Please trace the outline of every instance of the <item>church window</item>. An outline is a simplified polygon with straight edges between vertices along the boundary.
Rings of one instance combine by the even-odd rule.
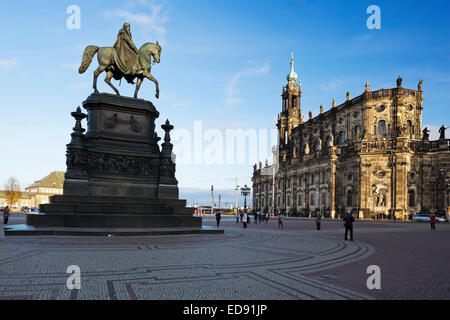
[[[353,206],[353,194],[352,190],[348,190],[347,193],[347,206],[349,207]]]
[[[338,137],[338,144],[343,144],[345,141],[345,135],[344,131],[340,131]]]
[[[352,137],[354,140],[357,139],[357,134],[360,129],[358,125],[356,125],[353,129],[353,133],[352,131],[353,137]]]
[[[413,126],[411,121],[409,120],[407,120],[407,126],[406,124],[407,130],[407,134],[410,139],[412,138],[413,130]]]
[[[378,134],[381,135],[386,135],[386,124],[385,120],[380,120],[378,123]]]
[[[415,207],[415,191],[413,190],[409,190],[409,206],[411,207]]]

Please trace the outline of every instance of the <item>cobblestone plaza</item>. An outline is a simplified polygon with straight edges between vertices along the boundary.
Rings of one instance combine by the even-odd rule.
[[[97,299],[116,300],[150,299],[163,300],[170,299],[205,300],[291,300],[354,299],[358,300],[375,299],[450,299],[450,276],[448,272],[450,241],[450,227],[448,223],[438,224],[436,230],[432,232],[428,224],[404,222],[367,222],[359,221],[355,223],[355,241],[344,241],[342,222],[327,220],[322,223],[322,230],[316,231],[314,221],[296,218],[287,218],[284,230],[278,230],[276,221],[251,225],[245,230],[231,218],[223,218],[220,227],[225,230],[225,235],[206,235],[138,237],[0,237],[0,299]],[[78,265],[81,271],[81,290],[67,290],[67,268],[71,265]],[[368,290],[367,285],[367,268],[372,264],[381,268],[381,290]],[[215,219],[205,217],[204,225],[215,226]],[[11,223],[22,223],[23,217],[12,216]]]

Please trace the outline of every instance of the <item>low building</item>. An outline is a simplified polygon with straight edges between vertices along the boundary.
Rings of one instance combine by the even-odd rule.
[[[0,191],[0,206],[3,207],[7,205],[13,208],[17,208],[18,211],[23,207],[29,207],[27,208],[35,207],[39,208],[39,205],[42,204],[49,203],[49,198],[50,196],[63,194],[64,172],[59,171],[55,171],[41,179],[36,181],[30,186],[25,188],[25,192],[21,191],[19,193],[19,199],[16,203],[10,204],[7,199],[6,195],[6,191]]]
[[[315,117],[309,111],[309,118],[305,122],[301,109],[301,82],[297,82],[297,75],[294,70],[292,57],[291,70],[282,93],[282,110],[278,118],[279,142],[275,165],[263,167],[260,161],[259,169],[255,164],[253,176],[253,202],[255,209],[282,210],[289,214],[307,216],[319,211],[326,217],[339,217],[349,210],[361,218],[387,218],[406,219],[423,210],[444,215],[450,205],[450,139],[445,138],[445,126],[440,127],[440,140],[429,141],[429,130],[422,128],[422,113],[424,100],[421,80],[417,90],[402,88],[402,78],[397,78],[397,87],[372,91],[368,82],[364,92],[352,99],[348,91],[346,101],[337,106],[334,98],[331,108],[325,112],[320,106],[320,114]]]

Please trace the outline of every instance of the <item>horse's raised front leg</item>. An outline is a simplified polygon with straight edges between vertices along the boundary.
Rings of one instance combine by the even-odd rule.
[[[99,67],[94,71],[93,86],[94,92],[96,93],[100,92],[97,89],[97,79],[100,74],[104,71],[105,71],[106,67],[107,66],[99,65]]]
[[[111,71],[107,71],[106,73],[105,82],[114,90],[116,94],[120,96],[120,93],[119,92],[111,82],[112,76],[113,78],[113,73]]]
[[[157,80],[149,73],[148,72],[144,72],[143,75],[145,77],[151,81],[153,81],[155,83],[156,87],[156,92],[155,96],[158,100],[159,98],[159,84]]]
[[[134,95],[134,98],[137,99],[138,92],[142,83],[143,79],[139,77],[137,79],[136,87]]]

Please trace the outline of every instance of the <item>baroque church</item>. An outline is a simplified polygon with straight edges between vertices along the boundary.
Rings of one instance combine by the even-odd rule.
[[[416,90],[403,88],[401,76],[397,79],[396,88],[372,90],[367,82],[363,93],[351,99],[348,91],[346,101],[337,106],[334,98],[330,110],[325,111],[320,106],[320,114],[313,118],[311,111],[306,121],[303,116],[301,106],[302,88],[294,69],[294,60],[291,56],[291,70],[287,77],[287,82],[282,91],[282,110],[278,117],[277,126],[279,134],[279,144],[274,150],[274,165],[255,165],[252,179],[253,185],[253,207],[258,210],[273,212],[284,212],[288,215],[309,216],[319,212],[325,217],[337,218],[349,211],[361,219],[392,219],[405,220],[420,212],[435,213],[440,216],[447,214],[450,209],[450,139],[445,138],[445,126],[440,127],[440,140],[430,141],[428,128],[422,128],[423,93],[421,79]]]

